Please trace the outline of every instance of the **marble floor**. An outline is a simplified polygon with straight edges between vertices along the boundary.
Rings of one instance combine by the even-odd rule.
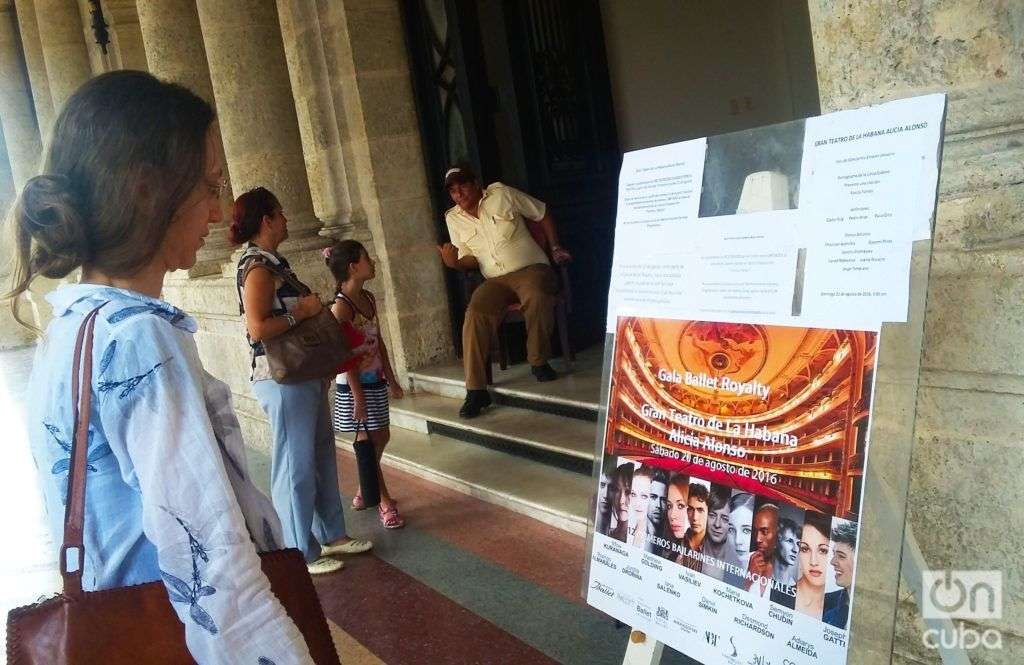
[[[350,534],[374,540],[373,553],[347,558],[345,570],[316,579],[316,586],[343,662],[351,663],[621,663],[629,630],[587,606],[580,599],[585,540],[510,510],[390,468],[386,477],[407,521],[407,528],[389,532],[379,527],[374,511],[345,511]],[[3,612],[59,590],[59,579],[55,572],[56,546],[44,526],[34,464],[27,450],[21,395],[31,364],[30,350],[0,352],[0,412],[7,429],[5,464],[0,465],[0,499],[6,546],[0,549],[0,608]],[[339,449],[339,474],[343,493],[350,497],[355,488],[355,462],[350,454]],[[666,648],[662,663],[693,662]]]

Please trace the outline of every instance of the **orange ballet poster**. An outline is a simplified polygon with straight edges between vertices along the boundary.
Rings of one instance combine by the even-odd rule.
[[[661,458],[672,468],[807,509],[856,520],[864,463],[872,383],[877,348],[877,332],[623,317],[619,319],[605,442],[606,454]]]
[[[738,323],[622,317],[617,321],[587,596],[588,602],[704,662],[737,662],[741,651],[755,662],[787,662],[796,665],[846,661],[860,519],[859,510],[866,456],[878,336],[876,332]]]

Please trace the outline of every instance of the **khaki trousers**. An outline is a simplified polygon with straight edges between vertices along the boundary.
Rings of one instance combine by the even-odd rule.
[[[533,366],[544,365],[550,356],[550,340],[554,325],[554,309],[558,295],[558,281],[555,271],[547,264],[535,264],[505,275],[487,279],[474,291],[467,309],[463,327],[463,355],[466,386],[467,390],[486,389],[486,364],[492,341],[497,333],[498,326],[509,305],[520,302],[526,323],[528,361]]]

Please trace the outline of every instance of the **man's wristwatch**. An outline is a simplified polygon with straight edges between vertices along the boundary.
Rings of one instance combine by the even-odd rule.
[[[297,323],[297,321],[293,315],[289,313],[285,313],[283,316],[288,323],[289,324],[289,328],[293,328]]]

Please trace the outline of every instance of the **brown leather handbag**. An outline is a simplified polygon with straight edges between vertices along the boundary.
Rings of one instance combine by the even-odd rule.
[[[9,611],[7,627],[7,660],[9,665],[174,664],[195,663],[186,646],[184,626],[172,608],[165,586],[159,581],[133,586],[86,592],[82,588],[83,537],[87,439],[91,404],[92,345],[97,307],[86,318],[79,331],[74,354],[72,385],[72,400],[75,410],[75,435],[72,445],[63,545],[59,551],[63,593],[38,603]],[[275,594],[302,634],[316,664],[340,665],[321,606],[301,554],[296,548],[260,554],[261,566]],[[84,389],[79,398],[79,368]],[[69,567],[69,553],[76,565]]]
[[[277,336],[262,341],[272,378],[278,383],[287,384],[332,377],[337,373],[336,368],[353,356],[347,339],[341,331],[340,324],[326,306],[316,315],[300,322],[292,328]],[[278,274],[301,294],[308,295],[311,289],[289,274],[268,263],[249,264],[239,279],[239,296],[241,305],[241,287],[249,270],[258,265]]]

